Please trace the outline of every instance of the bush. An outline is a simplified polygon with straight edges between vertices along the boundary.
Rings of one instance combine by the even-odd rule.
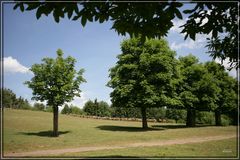
[[[147,111],[147,116],[148,118],[152,118],[156,120],[158,122],[160,122],[160,120],[166,119],[166,109],[162,107],[163,108],[148,108]]]
[[[167,109],[166,112],[166,118],[170,119],[174,119],[176,122],[177,123],[180,121],[185,121],[187,113],[186,110],[176,109]]]
[[[65,103],[63,110],[62,108],[61,114],[70,114],[71,112],[71,108],[66,104]]]
[[[74,114],[83,115],[84,113],[81,109],[75,106],[70,106],[71,110],[71,114]]]
[[[110,107],[112,111],[111,115],[112,117],[127,118],[141,118],[141,109],[139,108],[134,107],[134,108],[117,107],[116,107]]]
[[[196,111],[196,123],[200,124],[204,124],[213,125],[215,124],[215,117],[213,112],[209,112],[203,111],[199,112],[201,111]]]
[[[222,126],[227,126],[231,124],[231,120],[228,116],[224,115],[221,116]]]
[[[32,109],[33,110],[40,111],[44,111],[45,109],[45,105],[42,103],[34,103],[34,105]]]
[[[83,110],[87,115],[98,116],[102,117],[111,116],[111,112],[112,112],[109,106],[106,102],[102,101],[98,102],[96,98],[94,102],[90,100],[87,102],[85,104],[83,108]]]
[[[53,108],[50,106],[46,106],[45,110],[43,111],[48,112],[53,112]]]

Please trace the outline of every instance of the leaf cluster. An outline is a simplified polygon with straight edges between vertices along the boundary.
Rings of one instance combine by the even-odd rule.
[[[33,72],[34,76],[30,81],[25,82],[26,85],[33,90],[33,100],[47,101],[48,105],[53,106],[59,106],[63,104],[72,100],[74,96],[80,96],[80,91],[79,86],[82,82],[86,82],[82,75],[85,70],[81,69],[77,72],[74,67],[76,61],[73,57],[69,56],[64,59],[62,50],[59,49],[57,52],[57,59],[49,58],[43,58],[41,64],[35,64],[29,69]]]
[[[131,37],[141,35],[144,41],[145,37],[152,38],[161,38],[167,35],[168,31],[173,25],[173,18],[183,19],[183,14],[188,15],[187,21],[182,27],[182,31],[185,35],[185,39],[188,37],[195,40],[197,34],[204,34],[212,36],[207,40],[208,44],[209,54],[214,58],[218,57],[222,60],[230,58],[231,65],[230,69],[234,67],[238,67],[238,62],[239,60],[237,54],[238,50],[238,7],[237,2],[192,2],[193,9],[187,8],[180,10],[184,3],[184,2],[169,1],[161,2],[132,2],[104,1],[94,2],[90,3],[89,1],[73,2],[62,2],[56,3],[56,1],[46,0],[47,1],[29,2],[17,2],[14,7],[14,9],[20,8],[21,12],[35,10],[37,19],[38,19],[43,15],[47,15],[52,14],[57,23],[66,16],[71,20],[76,21],[80,21],[83,27],[85,26],[87,22],[97,22],[102,23],[106,21],[112,21],[112,28],[119,34],[124,35],[129,34]]]

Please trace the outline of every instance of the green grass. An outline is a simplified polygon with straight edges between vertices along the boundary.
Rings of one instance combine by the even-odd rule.
[[[185,128],[184,125],[153,123],[149,123],[150,129],[146,131],[141,129],[141,122],[116,121],[91,119],[75,117],[59,114],[59,126],[60,136],[56,138],[51,136],[52,124],[52,113],[34,111],[20,110],[4,109],[4,120],[3,141],[4,153],[28,151],[51,149],[70,148],[85,146],[119,145],[137,142],[143,142],[159,140],[181,139],[184,138],[198,137],[234,134],[237,128],[235,126],[221,127],[210,126],[206,127]],[[146,151],[148,154],[148,150],[146,147]],[[129,149],[133,151],[135,149]]]
[[[236,149],[236,139],[234,138],[230,138],[232,139],[214,141],[191,144],[184,144],[171,146],[161,147],[141,147],[135,148],[119,149],[100,151],[94,151],[66,154],[59,155],[57,156],[66,157],[70,156],[75,157],[128,157],[209,157],[207,158],[214,157],[233,157],[233,158],[237,156]]]

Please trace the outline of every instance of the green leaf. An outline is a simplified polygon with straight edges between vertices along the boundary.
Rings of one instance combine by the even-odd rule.
[[[22,2],[20,5],[20,9],[23,13],[24,9],[24,4]]]
[[[179,19],[183,19],[181,12],[177,9],[175,9],[175,13],[176,15]]]
[[[192,13],[194,11],[192,10],[184,10],[183,13],[188,14]]]
[[[56,22],[59,23],[59,19],[60,21],[59,16],[57,13],[57,10],[54,10],[53,15]]]
[[[69,11],[68,9],[68,18],[70,19],[72,16],[73,12],[74,11],[70,9]]]
[[[87,19],[85,16],[82,16],[81,19],[81,23],[83,27],[86,25]]]
[[[75,16],[74,16],[72,20],[76,21],[77,20],[79,19],[81,15],[77,15]]]
[[[38,19],[42,16],[40,15],[43,14],[43,7],[39,7],[37,10],[36,14],[36,18]]]
[[[178,8],[183,6],[183,3],[179,2],[173,2],[175,7],[179,7]]]
[[[13,8],[14,10],[18,8],[19,7],[21,3],[19,2],[17,3],[16,4]]]
[[[215,30],[212,30],[212,35],[215,39],[218,35],[218,34],[217,30],[213,29]]]
[[[190,35],[189,33],[190,38],[194,40],[195,40],[195,33],[191,33]]]
[[[29,6],[25,9],[28,10],[32,10],[38,8],[40,5],[40,3],[31,3],[27,5]]]

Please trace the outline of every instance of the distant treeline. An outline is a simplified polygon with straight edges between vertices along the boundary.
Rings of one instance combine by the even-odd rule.
[[[141,118],[141,110],[138,108],[124,108],[114,107],[110,106],[107,102],[102,101],[98,101],[95,99],[94,101],[90,100],[86,102],[82,109],[76,106],[65,104],[62,110],[61,109],[61,114],[78,115],[92,116],[103,117],[126,118]],[[7,108],[20,109],[24,109],[38,111],[52,112],[52,107],[45,105],[42,103],[35,103],[32,105],[25,99],[21,97],[17,98],[15,93],[14,93],[9,89],[3,89],[3,107]],[[153,119],[158,122],[168,122],[185,123],[187,114],[186,110],[175,109],[171,109],[165,107],[161,108],[147,108],[147,116],[149,119]],[[198,111],[196,114],[196,121],[197,123],[214,125],[215,121],[213,112],[202,112]],[[234,124],[234,118],[231,117],[231,115],[222,115],[222,121],[223,125]]]
[[[21,97],[17,97],[15,93],[14,94],[12,90],[5,88],[3,88],[2,91],[3,94],[2,99],[2,104],[4,108],[22,109],[29,110],[43,111],[52,112],[52,108],[51,106],[47,106],[42,103],[34,103],[32,106],[28,101],[28,100]]]

